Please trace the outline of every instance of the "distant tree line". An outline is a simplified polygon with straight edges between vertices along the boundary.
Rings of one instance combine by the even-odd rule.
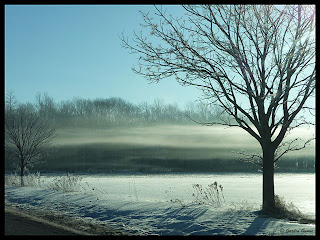
[[[58,128],[67,127],[101,127],[140,126],[166,124],[188,124],[193,123],[193,120],[202,122],[219,121],[221,114],[221,110],[211,106],[198,102],[188,102],[183,110],[175,103],[166,103],[161,99],[155,99],[152,103],[144,102],[137,104],[131,103],[119,97],[101,98],[92,99],[75,98],[68,100],[57,102],[46,93],[37,93],[34,103],[18,103],[12,91],[6,95],[6,109],[11,109],[22,105],[30,111],[37,114],[41,117],[51,119]]]
[[[6,96],[5,103],[5,118],[13,117],[11,113],[16,113],[15,118],[19,119],[22,115],[17,113],[28,114],[31,118],[40,119],[42,123],[50,120],[56,128],[85,127],[89,128],[135,126],[145,126],[165,124],[189,124],[194,123],[191,119],[202,122],[219,121],[222,114],[221,110],[202,103],[192,102],[187,103],[184,109],[179,108],[177,104],[165,104],[163,100],[157,99],[151,103],[145,102],[138,104],[133,104],[120,98],[98,98],[93,100],[76,98],[58,103],[46,93],[37,93],[34,103],[19,103],[13,93],[9,92]],[[187,155],[186,150],[169,148],[151,147],[144,147],[140,149],[129,149],[120,151],[115,146],[86,144],[80,146],[60,146],[60,150],[50,156],[46,156],[47,161],[39,164],[38,168],[44,171],[104,171],[108,172],[119,171],[160,172],[190,172],[194,171],[211,172],[256,172],[260,169],[257,165],[249,164],[232,158],[226,159],[179,159],[170,159],[170,151],[178,151],[181,156]],[[275,171],[294,172],[314,172],[315,166],[315,157],[298,158],[286,157],[277,163],[279,168]],[[5,169],[10,171],[14,169],[8,157],[5,157]],[[11,124],[16,124],[20,121],[7,121]],[[22,131],[25,126],[20,124]],[[11,152],[6,151],[6,155]]]

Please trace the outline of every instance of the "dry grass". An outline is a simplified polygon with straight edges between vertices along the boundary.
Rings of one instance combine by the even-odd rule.
[[[210,205],[220,207],[225,201],[223,193],[223,186],[220,184],[219,186],[217,182],[215,182],[205,187],[204,187],[200,184],[193,184],[194,193],[192,195],[195,199],[195,203],[199,204],[203,204]]]
[[[312,219],[303,214],[292,202],[288,203],[284,200],[284,198],[277,195],[275,195],[275,208],[267,212],[263,211],[259,212],[262,214],[265,214],[271,217],[277,218],[280,219],[287,219],[291,221],[297,221],[298,223],[309,224],[315,224],[315,219]]]
[[[52,182],[48,183],[46,183],[42,180],[39,172],[35,173],[37,174],[31,174],[24,176],[23,175],[24,182],[24,186],[27,187],[40,187],[49,189],[54,190],[65,193],[66,192],[71,192],[78,191],[80,186],[80,182],[83,178],[80,176],[75,175],[67,173],[67,176],[58,176],[54,178]],[[20,187],[20,176],[18,176],[17,173],[5,176],[5,185],[8,186],[16,186]]]

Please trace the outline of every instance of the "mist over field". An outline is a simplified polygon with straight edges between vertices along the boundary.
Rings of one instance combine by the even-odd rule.
[[[210,148],[211,152],[198,157],[212,157],[227,158],[234,157],[233,151],[239,151],[244,150],[247,152],[260,152],[260,146],[255,139],[241,128],[229,128],[221,126],[198,126],[192,125],[188,126],[172,125],[167,125],[163,126],[114,128],[110,129],[94,129],[74,128],[59,130],[57,132],[57,136],[54,141],[55,143],[63,146],[68,145],[103,144],[114,144],[124,148],[129,147],[157,147],[178,148],[182,150],[191,149],[196,149],[205,151]],[[310,138],[314,133],[314,129],[301,128],[293,130],[286,140],[291,140],[297,137],[304,139]],[[313,141],[310,145],[300,151],[288,153],[288,155],[303,156],[315,156],[315,146]]]
[[[115,144],[124,147],[129,146],[137,148],[142,147],[156,147],[177,148],[182,150],[191,149],[198,149],[201,151],[206,151],[206,149],[211,149],[210,155],[203,155],[204,158],[215,156],[223,158],[230,155],[227,153],[232,149],[244,149],[256,150],[259,146],[255,140],[247,134],[239,129],[225,129],[221,127],[189,126],[167,125],[165,126],[137,127],[131,128],[96,129],[70,129],[58,130],[55,142],[60,145],[72,145],[95,144]]]
[[[219,125],[205,126],[195,123],[191,119],[204,122],[218,121],[222,115],[220,109],[200,103],[188,103],[184,110],[173,104],[167,104],[158,99],[151,103],[143,103],[135,105],[120,98],[94,99],[95,100],[79,99],[57,103],[46,94],[36,96],[37,103],[26,105],[31,112],[35,112],[40,117],[52,121],[56,127],[55,137],[52,144],[58,144],[58,151],[46,157],[45,162],[37,165],[37,170],[46,171],[64,171],[141,172],[231,172],[256,172],[260,170],[260,166],[240,161],[243,157],[237,152],[254,153],[261,153],[261,149],[257,141],[244,130],[238,127],[227,127]],[[290,152],[278,161],[279,171],[314,171],[315,159],[315,146],[313,140],[310,145],[300,151]],[[296,128],[287,138],[288,140],[300,137],[306,140],[315,134],[314,128]],[[14,170],[6,158],[5,170]]]
[[[58,129],[54,142],[60,146],[56,156],[56,160],[53,159],[38,167],[54,169],[64,169],[78,171],[137,171],[141,172],[200,171],[258,171],[260,166],[239,161],[240,156],[237,152],[244,151],[248,153],[261,153],[260,147],[257,141],[242,129],[238,128],[228,128],[221,126],[179,125],[160,125],[162,126],[102,128],[97,129],[91,128],[76,128]],[[279,162],[279,166],[286,164],[286,167],[279,170],[287,170],[297,166],[300,160],[309,169],[314,167],[315,151],[314,141],[304,149],[286,154]],[[304,139],[311,137],[315,129],[297,129],[289,135],[288,140],[299,136]]]

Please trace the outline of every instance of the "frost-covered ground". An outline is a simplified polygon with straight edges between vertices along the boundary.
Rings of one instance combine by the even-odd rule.
[[[262,174],[125,174],[97,175],[82,175],[82,179],[74,192],[61,192],[46,187],[51,183],[55,175],[41,176],[41,184],[36,187],[25,187],[5,186],[5,198],[6,202],[25,208],[56,212],[98,223],[103,223],[129,234],[147,235],[151,234],[162,235],[298,235],[315,235],[315,224],[301,224],[285,220],[266,218],[257,215],[256,211],[260,209],[261,203]],[[302,213],[315,218],[315,174],[275,174],[275,193],[283,197],[288,202],[292,202]],[[224,187],[220,195],[221,205],[197,204],[195,200],[193,184],[199,184],[204,188],[216,181]]]

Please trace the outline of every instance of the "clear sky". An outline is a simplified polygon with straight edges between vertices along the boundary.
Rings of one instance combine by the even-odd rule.
[[[162,98],[167,103],[177,102],[182,108],[186,102],[197,100],[201,94],[200,90],[190,87],[182,87],[172,79],[165,80],[158,84],[149,84],[146,79],[132,72],[131,67],[137,63],[137,55],[130,55],[128,50],[121,47],[119,36],[124,32],[128,37],[132,36],[133,30],[140,31],[142,20],[139,10],[153,11],[154,7],[150,5],[5,5],[5,92],[13,90],[15,95],[20,102],[34,102],[36,92],[45,92],[56,101],[67,100],[77,97],[88,99],[115,97],[120,97],[133,103],[138,103],[144,101],[152,102],[155,98]],[[180,6],[170,5],[167,9],[176,13],[182,11]]]

